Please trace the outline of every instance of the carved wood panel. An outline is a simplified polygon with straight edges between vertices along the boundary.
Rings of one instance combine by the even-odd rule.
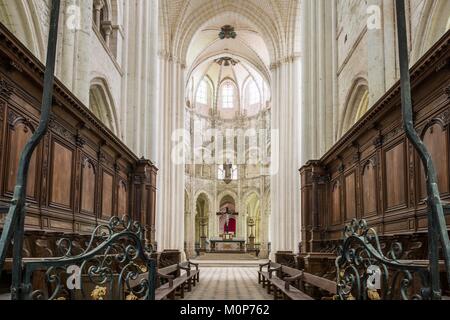
[[[356,176],[355,172],[350,173],[352,174],[348,174],[345,178],[345,218],[347,221],[351,220],[356,217],[357,206],[356,197]]]
[[[439,190],[441,194],[445,194],[449,193],[449,163],[448,132],[440,123],[436,123],[428,128],[424,133],[423,140],[427,147],[432,157],[436,171],[438,180]],[[421,180],[420,195],[421,199],[425,199],[427,197],[425,177],[423,166],[420,164],[420,182]]]
[[[335,181],[332,186],[331,193],[331,213],[332,213],[331,217],[331,221],[332,225],[340,224],[341,222],[341,185],[340,181]]]
[[[9,148],[7,164],[7,169],[6,182],[7,180],[6,191],[13,194],[15,186],[20,156],[27,142],[32,135],[34,130],[33,126],[26,119],[16,116],[14,112],[10,112],[9,117],[9,137],[8,146]],[[27,196],[35,198],[36,194],[36,161],[38,149],[32,157],[28,174],[27,192]]]
[[[103,219],[107,219],[113,216],[113,176],[107,172],[103,170],[102,177],[102,207],[101,214],[102,212],[101,218]]]
[[[52,145],[51,180],[50,196],[49,198],[53,204],[61,205],[65,207],[72,208],[72,192],[73,170],[73,162],[74,152],[59,142],[54,140]]]
[[[407,177],[405,169],[406,167],[406,157],[405,144],[402,140],[402,142],[387,150],[384,157],[385,175],[384,179],[385,183],[385,200],[386,209],[392,209],[406,205],[407,196],[406,193]]]
[[[362,173],[361,181],[362,195],[362,199],[363,217],[369,217],[377,214],[377,183],[376,185],[377,174],[375,164],[373,160],[367,161],[363,168]]]
[[[93,162],[87,158],[85,158],[82,163],[82,171],[81,204],[81,210],[86,213],[93,214],[95,213],[96,185],[96,173],[95,166]]]
[[[129,215],[128,206],[128,189],[127,184],[124,180],[120,180],[118,186],[118,216]]]

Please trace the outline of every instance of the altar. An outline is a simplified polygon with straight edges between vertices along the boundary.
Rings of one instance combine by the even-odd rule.
[[[210,251],[213,252],[245,252],[246,250],[246,245],[245,247],[246,241],[243,239],[234,238],[236,239],[213,238],[215,239],[210,239]]]

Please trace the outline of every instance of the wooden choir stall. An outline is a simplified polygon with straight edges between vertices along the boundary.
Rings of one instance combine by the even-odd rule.
[[[26,235],[24,247],[24,257],[50,257],[58,254],[55,250],[55,242],[64,236],[77,241],[81,245],[99,223],[105,223],[113,216],[121,216],[126,215],[146,227],[146,242],[155,244],[155,214],[157,169],[151,161],[139,158],[120,141],[118,137],[96,118],[60,81],[56,80],[53,101],[53,112],[50,127],[44,139],[36,151],[31,162],[27,195]],[[0,23],[0,200],[3,208],[7,208],[14,188],[19,157],[25,144],[37,126],[40,116],[40,102],[42,91],[44,66]],[[6,212],[2,210],[0,214],[0,232]],[[6,270],[12,266],[7,263]]]
[[[337,247],[342,244],[344,226],[348,224],[354,219],[364,219],[379,233],[382,248],[385,252],[393,242],[402,243],[403,253],[399,259],[410,260],[427,260],[427,213],[425,180],[423,167],[415,150],[405,135],[401,120],[401,100],[400,83],[393,86],[320,160],[308,162],[300,171],[301,185],[302,239],[299,257],[291,253],[279,253],[278,260],[285,264],[291,264],[325,278],[336,279],[335,261]],[[413,66],[411,73],[414,119],[416,128],[432,156],[437,172],[442,201],[450,202],[450,50],[450,31],[424,57]],[[450,216],[446,213],[447,226],[450,226]]]

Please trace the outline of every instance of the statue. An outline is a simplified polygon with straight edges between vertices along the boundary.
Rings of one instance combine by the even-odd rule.
[[[225,218],[224,231],[225,235],[228,235],[230,232],[230,226],[229,224],[231,216],[236,216],[239,214],[237,213],[232,211],[227,207],[223,209],[225,209],[225,212],[218,212],[217,215],[220,216],[224,216]]]

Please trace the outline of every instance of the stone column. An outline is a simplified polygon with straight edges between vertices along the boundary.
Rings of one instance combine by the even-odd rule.
[[[157,147],[156,139],[158,131],[158,112],[159,106],[158,93],[160,92],[159,73],[158,48],[159,46],[159,9],[158,0],[145,1],[148,2],[150,12],[149,32],[146,37],[149,37],[149,48],[148,57],[149,61],[148,68],[149,77],[148,90],[148,97],[149,107],[147,108],[146,125],[145,144],[146,148],[144,152],[151,159],[156,159],[158,150]]]
[[[300,228],[299,195],[295,190],[299,190],[299,180],[296,174],[300,166],[300,154],[299,154],[301,138],[299,129],[301,121],[302,107],[299,97],[300,89],[300,57],[290,56],[272,65],[272,131],[271,144],[272,148],[271,177],[271,206],[270,229],[270,238],[272,245],[272,251],[271,256],[278,251],[293,251],[297,249],[300,238]]]
[[[337,129],[336,122],[333,126],[334,109],[333,107],[336,101],[337,79],[335,65],[334,45],[336,41],[333,33],[335,21],[334,12],[334,1],[328,0],[303,0],[301,4],[301,30],[296,31],[301,34],[302,60],[301,70],[302,78],[302,85],[301,89],[303,110],[302,115],[302,134],[305,138],[301,146],[302,153],[301,164],[305,164],[309,160],[319,158],[331,147],[334,141],[334,133]]]
[[[124,69],[128,70],[124,76],[126,80],[123,85],[124,99],[123,104],[127,107],[122,109],[124,139],[128,146],[140,156],[156,159],[158,113],[158,91],[157,87],[159,66],[157,48],[158,44],[158,0],[143,1],[127,0],[127,36],[124,46],[132,49],[123,51]]]
[[[184,253],[184,190],[185,186],[184,127],[184,89],[185,65],[178,59],[174,58],[170,52],[162,51],[160,55],[160,79],[161,83],[160,98],[160,109],[158,115],[158,154],[156,162],[160,172],[158,185],[160,186],[158,197],[157,236],[160,249],[177,249]]]
[[[373,15],[368,23],[367,38],[368,68],[369,103],[370,108],[385,92],[386,86],[384,66],[385,65],[384,56],[384,37],[382,20],[383,18],[382,14],[383,0],[367,0],[367,7],[372,6],[372,8],[379,8],[374,11],[369,13]],[[378,18],[382,21],[377,22]]]
[[[93,21],[95,25],[99,32],[101,29],[101,11],[103,8],[105,4],[103,0],[94,0],[93,7],[94,11],[93,9],[94,14]]]
[[[102,24],[101,28],[103,32],[105,38],[104,38],[106,46],[109,48],[110,48],[111,36],[113,30],[111,21],[103,21]]]
[[[80,25],[77,15],[81,12],[78,12],[77,0],[70,0],[61,3],[61,13],[63,13],[63,18],[58,36],[60,40],[59,41],[60,50],[58,51],[56,71],[56,74],[66,87],[72,90],[73,84],[73,79],[75,55],[75,35]]]
[[[74,56],[76,57],[75,61],[73,77],[73,85],[72,89],[74,94],[87,106],[89,106],[90,75],[91,65],[90,63],[91,59],[91,49],[92,21],[92,12],[93,0],[77,0],[80,10],[81,20],[80,25],[81,29],[76,32],[75,39],[76,44]],[[70,63],[70,57],[67,58],[67,63]]]

